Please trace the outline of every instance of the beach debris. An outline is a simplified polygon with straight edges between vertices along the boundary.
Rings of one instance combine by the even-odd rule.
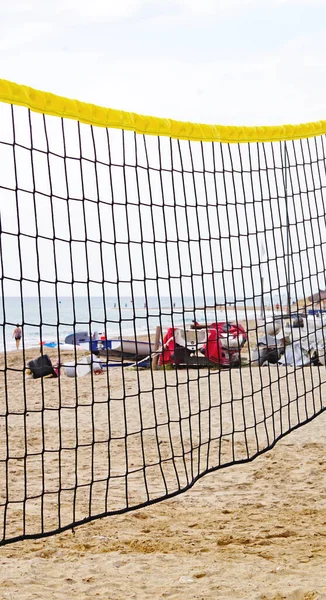
[[[182,576],[179,578],[179,582],[184,584],[185,583],[194,583],[194,579],[188,576]]]
[[[27,376],[30,377],[30,375],[35,379],[49,376],[54,377],[58,376],[56,372],[48,355],[40,355],[39,357],[28,362],[28,368],[26,372]]]
[[[279,338],[275,336],[269,335],[264,335],[257,339],[259,340],[255,349],[251,350],[251,362],[257,364],[261,366],[266,363],[274,364],[278,363],[283,353],[284,353],[285,341],[283,337]]]
[[[307,343],[302,343],[301,341],[297,341],[293,343],[286,346],[284,354],[279,360],[279,364],[283,365],[287,365],[296,367],[301,366],[305,366],[311,363],[311,359],[309,347]]]
[[[258,332],[260,333],[260,332],[268,336],[272,336],[275,337],[281,330],[283,326],[283,322],[282,317],[278,316],[277,317],[267,320],[259,324],[257,328]]]
[[[251,362],[260,365],[276,364],[297,367],[305,366],[310,364],[318,366],[326,363],[326,347],[325,349],[326,335],[322,323],[312,322],[298,314],[289,316],[290,321],[288,326],[282,326],[282,330],[276,336],[266,335],[259,336],[256,348],[251,351]]]
[[[304,320],[302,316],[301,315],[297,315],[293,320],[292,323],[292,327],[295,328],[304,328]]]

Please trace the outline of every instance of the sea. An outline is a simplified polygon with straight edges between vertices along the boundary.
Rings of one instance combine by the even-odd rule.
[[[24,348],[38,346],[42,342],[64,342],[66,336],[74,332],[105,333],[108,339],[112,338],[144,336],[154,332],[157,326],[166,329],[170,326],[182,326],[189,327],[194,320],[201,322],[209,322],[251,319],[258,315],[260,308],[253,309],[254,301],[249,299],[245,305],[243,300],[238,303],[231,298],[198,298],[188,297],[180,298],[150,297],[146,299],[139,297],[134,298],[94,297],[59,297],[0,297],[0,352],[14,350],[15,342],[12,336],[16,324],[22,325]]]

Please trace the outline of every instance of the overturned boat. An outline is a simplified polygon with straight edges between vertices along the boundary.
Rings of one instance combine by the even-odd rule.
[[[140,341],[136,339],[107,339],[105,335],[96,333],[90,336],[88,332],[76,332],[66,336],[65,343],[89,349],[92,354],[109,359],[123,360],[125,359],[138,361],[151,355],[154,351],[154,344],[146,341]]]

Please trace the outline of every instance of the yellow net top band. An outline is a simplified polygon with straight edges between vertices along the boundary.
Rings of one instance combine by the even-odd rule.
[[[95,126],[128,130],[141,134],[163,136],[192,141],[234,143],[257,142],[273,142],[313,137],[326,133],[326,120],[302,124],[292,125],[251,127],[214,125],[185,122],[143,115],[99,106],[70,99],[0,79],[0,101],[26,107],[37,113],[77,120],[83,123]]]

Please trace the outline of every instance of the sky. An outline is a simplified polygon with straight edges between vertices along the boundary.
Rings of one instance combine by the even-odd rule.
[[[262,125],[309,122],[324,119],[326,37],[325,33],[326,7],[324,0],[164,0],[94,0],[90,3],[74,0],[57,0],[55,4],[38,0],[12,1],[1,8],[0,36],[1,78],[64,96],[113,108],[180,120],[233,125]],[[158,294],[157,271],[164,284],[163,295],[168,295],[167,252],[174,278],[174,294],[180,295],[178,259],[185,278],[185,296],[194,290],[188,275],[194,270],[197,289],[202,291],[200,281],[203,257],[207,272],[228,270],[227,295],[234,294],[231,251],[237,268],[236,292],[242,296],[246,284],[257,297],[260,293],[261,270],[250,266],[260,261],[258,231],[269,228],[264,240],[269,255],[273,289],[278,290],[278,270],[284,285],[286,276],[282,245],[286,215],[284,201],[277,218],[278,238],[273,237],[273,217],[270,204],[265,202],[265,216],[260,210],[269,193],[266,180],[262,187],[256,172],[251,192],[248,182],[246,210],[243,205],[241,178],[229,179],[229,204],[235,204],[234,188],[240,208],[228,207],[234,227],[229,229],[223,178],[220,172],[218,218],[214,182],[206,178],[206,193],[202,174],[197,176],[196,185],[190,173],[186,177],[188,210],[184,208],[183,181],[176,176],[176,194],[179,199],[178,215],[161,207],[160,184],[153,170],[151,185],[157,201],[154,218],[149,207],[149,189],[144,170],[140,172],[141,209],[129,206],[126,220],[121,158],[121,133],[112,131],[111,140],[117,166],[113,171],[115,202],[113,209],[105,172],[100,182],[102,226],[105,222],[106,241],[105,278],[108,282],[131,278],[130,267],[138,280],[134,294],[144,294],[142,280],[148,276],[148,295]],[[94,167],[89,163],[82,164],[82,173],[73,160],[67,165],[70,198],[68,211],[63,160],[51,156],[51,174],[56,196],[54,227],[51,219],[50,188],[44,154],[36,153],[33,160],[38,195],[34,196],[29,150],[16,149],[20,191],[18,201],[13,193],[16,185],[11,145],[0,143],[1,174],[0,188],[0,214],[4,231],[2,249],[5,276],[20,279],[19,250],[22,254],[24,276],[36,281],[39,275],[53,283],[58,273],[61,281],[71,281],[71,257],[74,263],[75,278],[87,282],[87,259],[91,265],[93,280],[101,281],[101,261],[98,253],[100,236],[96,203],[97,193]],[[292,278],[306,277],[307,292],[318,289],[318,272],[325,280],[325,270],[320,271],[326,239],[326,231],[320,231],[324,207],[320,191],[316,194],[305,194],[303,201],[313,206],[313,221],[310,228],[307,207],[299,209],[300,224],[296,226],[297,212],[293,201],[290,208],[294,251],[302,250],[303,266],[292,260]],[[30,144],[27,110],[15,108],[16,140],[28,148]],[[47,120],[51,151],[62,153],[62,134],[60,120]],[[0,107],[0,142],[11,141],[12,131],[9,106]],[[66,124],[69,152],[78,156],[78,137],[75,122]],[[36,145],[44,149],[45,140],[41,116],[32,117]],[[92,144],[87,126],[83,126],[83,151],[92,158]],[[135,173],[131,169],[127,195],[132,205],[136,190]],[[214,265],[208,248],[209,226],[215,230]],[[157,166],[158,156],[153,137],[148,142],[150,161]],[[9,296],[19,294],[19,285],[7,279],[4,291]],[[165,203],[173,205],[170,177],[166,174]],[[113,252],[113,218],[118,230],[117,257]],[[27,295],[37,295],[38,286],[27,282],[24,289]],[[158,241],[158,267],[151,249],[154,233]],[[142,258],[138,243],[142,234],[147,244],[147,254]],[[134,245],[130,257],[127,251],[128,221]],[[295,175],[304,188],[309,166]],[[163,212],[168,216],[168,250],[163,246],[167,236],[163,226]],[[200,146],[193,143],[194,161],[200,165]],[[132,156],[133,135],[128,133],[127,150]],[[266,166],[274,169],[273,157],[268,149]],[[53,259],[53,234],[62,241],[56,241],[56,265]],[[54,286],[42,286],[42,294],[51,295]],[[38,230],[43,237],[36,246],[33,238]],[[177,237],[181,237],[181,259],[177,254]],[[207,293],[212,294],[212,278],[208,276]],[[115,296],[118,287],[114,284],[106,293]],[[131,292],[127,284],[120,292],[124,297]],[[195,187],[199,196],[199,209],[195,208]],[[317,252],[312,249],[310,238],[316,238]],[[82,183],[87,199],[84,213]],[[72,234],[75,240],[71,251],[68,242]],[[19,226],[22,233],[19,249],[17,235]],[[248,167],[248,154],[245,150],[242,157]],[[268,257],[263,271],[268,278]],[[88,251],[83,241],[86,234],[89,240]],[[255,149],[253,159],[256,166],[259,158]],[[168,162],[167,148],[161,155]],[[315,163],[315,181],[320,177]],[[184,159],[190,161],[183,144]],[[283,178],[278,168],[276,178]],[[273,203],[278,194],[273,190]],[[221,287],[218,296],[226,292]]]
[[[325,33],[326,5],[324,0],[121,0],[58,0],[54,3],[37,0],[2,1],[0,31],[1,77],[65,96],[114,108],[181,120],[236,125],[250,125],[296,123],[324,119],[326,37]]]

